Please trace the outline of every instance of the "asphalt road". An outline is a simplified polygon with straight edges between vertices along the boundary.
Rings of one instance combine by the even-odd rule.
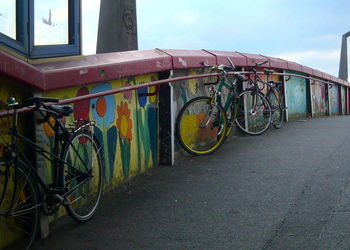
[[[202,157],[193,157],[186,154],[174,167],[161,167],[152,170],[118,191],[104,194],[102,203],[95,217],[86,224],[78,224],[67,218],[51,226],[51,234],[47,239],[36,242],[33,249],[203,249],[350,249],[350,115],[286,123],[280,130],[271,129],[262,136],[233,136],[213,155]]]

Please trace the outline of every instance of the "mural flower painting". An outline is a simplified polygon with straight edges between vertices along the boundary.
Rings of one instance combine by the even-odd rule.
[[[129,104],[130,104],[132,100],[132,96],[133,92],[131,91],[125,91],[124,93],[123,91],[123,96],[125,100],[128,100]],[[124,87],[128,87],[132,85],[128,82],[125,82],[124,85]]]
[[[92,108],[92,115],[97,124],[101,127],[109,127],[109,125],[111,125],[114,120],[115,100],[113,95],[107,95],[109,96],[104,96],[92,99],[91,99],[90,103]],[[103,83],[105,84],[99,84],[90,91],[93,93],[98,93],[104,91],[110,90],[112,89],[111,84],[107,83]]]
[[[79,120],[89,120],[90,108],[90,100],[86,99],[86,100],[79,101],[75,103],[74,104],[73,109],[74,107],[74,119],[78,121]],[[89,91],[87,87],[84,87],[79,89],[76,95],[77,97],[80,96],[84,96],[89,94]]]
[[[128,108],[128,104],[123,102],[120,104],[122,105],[117,107],[118,118],[117,121],[117,126],[119,130],[119,135],[121,139],[124,139],[125,138],[127,143],[131,143],[130,142],[132,138],[132,131],[131,133],[132,126],[132,122],[130,119],[130,111]]]
[[[117,144],[117,128],[113,124],[115,117],[115,99],[113,95],[106,96],[102,96],[97,98],[91,99],[90,103],[91,107],[91,113],[93,118],[96,122],[95,130],[95,134],[98,139],[101,143],[102,147],[102,152],[105,163],[105,169],[106,179],[110,182],[112,182],[114,171],[116,150]],[[92,87],[91,93],[97,93],[113,89],[110,83],[104,83],[96,85],[93,89]]]
[[[130,164],[130,151],[132,136],[132,128],[133,126],[132,121],[130,117],[130,113],[131,113],[126,102],[121,102],[120,106],[117,107],[117,110],[118,118],[116,122],[117,127],[119,131],[119,138],[121,149],[123,175],[127,178],[129,174]]]
[[[145,107],[145,106],[147,103],[147,96],[142,95],[144,94],[147,94],[148,92],[148,88],[142,88],[137,90],[138,100],[140,107]]]
[[[90,102],[87,98],[86,100],[82,100],[75,103],[74,103],[73,107],[74,113],[73,112],[74,118],[74,120],[77,121],[76,126],[77,127],[79,127],[84,124],[84,121],[86,121],[90,120]],[[80,96],[84,96],[89,94],[89,91],[87,87],[84,87],[79,89],[76,95],[76,97]],[[80,144],[82,144],[86,143],[86,139],[82,138],[79,139]]]

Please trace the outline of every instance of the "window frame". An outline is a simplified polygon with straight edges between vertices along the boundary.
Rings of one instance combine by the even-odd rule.
[[[28,1],[18,0],[16,0],[16,39],[15,39],[4,34],[0,32],[0,44],[4,44],[5,46],[13,49],[23,54],[27,54],[28,48],[28,37],[24,34],[28,34],[28,24],[27,26],[28,18],[28,12],[24,10],[28,9]]]
[[[69,4],[68,17],[68,44],[56,45],[34,45],[34,0],[16,0],[16,40],[0,32],[0,44],[1,44],[18,52],[29,58],[42,58],[64,56],[72,56],[81,54],[81,0],[67,0]]]

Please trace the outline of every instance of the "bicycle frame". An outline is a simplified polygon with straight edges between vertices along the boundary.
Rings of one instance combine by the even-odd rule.
[[[238,95],[237,92],[237,86],[235,85],[237,80],[235,78],[234,82],[228,81],[230,83],[227,83],[227,76],[222,76],[217,89],[214,93],[213,97],[212,102],[216,102],[217,104],[222,106],[225,113],[227,114],[228,110],[230,109],[231,114],[229,122],[230,124],[227,134],[229,134],[233,126],[232,125],[236,117],[238,109],[238,106],[236,102],[236,99]],[[225,87],[228,91],[228,94],[226,100],[224,101],[224,105],[222,105],[222,92]]]
[[[14,116],[12,128],[10,130],[11,142],[8,146],[8,150],[12,153],[8,163],[11,166],[16,166],[21,161],[25,164],[21,164],[26,168],[26,171],[33,176],[35,180],[42,189],[45,194],[59,194],[56,196],[62,204],[64,199],[62,198],[70,194],[86,182],[81,182],[74,188],[67,192],[64,186],[64,166],[65,164],[73,168],[73,165],[65,161],[60,158],[60,148],[64,147],[65,141],[69,138],[70,134],[65,126],[60,122],[58,118],[54,118],[56,122],[54,126],[49,122],[48,123],[51,128],[55,131],[55,137],[53,153],[50,152],[39,146],[23,135],[19,133],[17,129],[18,117],[18,113],[16,109],[14,109]],[[37,153],[38,153],[46,159],[52,162],[52,166],[54,170],[52,183],[46,184],[40,176],[31,162],[26,156],[18,147],[16,143],[17,140],[21,140]],[[74,132],[94,124],[94,122],[89,122],[73,131]],[[75,170],[82,175],[86,175],[86,181],[91,177],[77,169]],[[39,109],[39,113],[45,118],[45,114]],[[77,152],[77,157],[81,157]],[[73,151],[77,151],[75,147]]]

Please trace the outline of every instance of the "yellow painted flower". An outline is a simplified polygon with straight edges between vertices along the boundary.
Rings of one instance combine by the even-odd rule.
[[[182,138],[185,143],[185,144],[190,145],[194,143],[197,138],[198,128],[198,123],[197,118],[194,114],[190,114],[188,115],[183,117],[183,121],[181,122],[181,126],[180,130],[184,132],[181,133],[183,134],[183,138]]]
[[[155,95],[151,95],[149,98],[149,101],[152,103],[156,103],[157,99],[157,94],[153,94]],[[157,86],[151,86],[149,91],[150,93],[154,93],[157,92],[158,88],[157,90]]]
[[[130,111],[126,102],[122,102],[120,106],[117,106],[118,119],[117,120],[116,124],[119,131],[119,137],[122,138],[126,138],[127,143],[131,143],[130,142],[132,139],[132,121],[130,118]]]
[[[50,117],[47,122],[44,123],[43,128],[44,126],[44,131],[47,136],[50,137],[54,136],[55,133],[52,127],[53,127],[55,126],[55,122],[56,122],[54,118],[52,117]],[[51,128],[50,123],[52,126]]]

